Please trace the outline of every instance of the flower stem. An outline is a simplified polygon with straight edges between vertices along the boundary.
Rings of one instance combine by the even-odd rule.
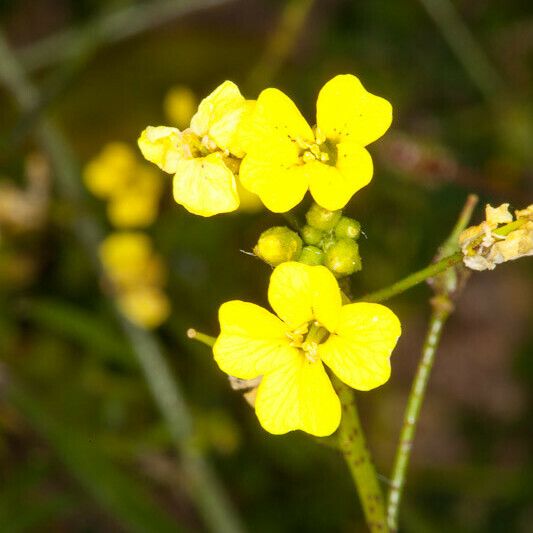
[[[353,390],[335,377],[333,383],[341,402],[343,416],[338,435],[338,446],[343,454],[357,489],[367,524],[371,532],[387,533],[388,529],[386,519],[384,500],[377,476],[366,442],[356,406]]]
[[[461,262],[463,257],[462,252],[457,252],[446,257],[435,263],[433,263],[422,269],[389,286],[374,292],[367,294],[357,299],[358,301],[371,302],[380,302],[389,299],[394,296],[404,292],[416,285],[436,275]]]
[[[427,333],[423,347],[421,359],[409,395],[392,472],[390,488],[388,497],[387,514],[388,527],[394,532],[398,530],[398,517],[400,504],[415,433],[431,370],[444,325],[451,311],[451,305],[445,305],[441,302],[433,305],[433,310],[430,320]]]
[[[461,262],[463,258],[463,251],[458,251],[441,259],[389,286],[374,292],[364,295],[355,301],[374,302],[379,302],[390,299],[392,297],[404,292],[414,286],[445,271],[449,268]],[[502,237],[519,228],[527,222],[526,218],[513,221],[494,230],[493,233]]]
[[[399,510],[416,429],[432,368],[444,325],[454,308],[453,300],[457,298],[464,286],[465,277],[462,283],[458,283],[457,277],[461,275],[457,268],[454,276],[449,276],[442,274],[433,279],[432,287],[436,295],[430,300],[432,311],[417,371],[410,390],[392,472],[387,504],[387,522],[391,531],[397,531]],[[448,256],[459,248],[459,236],[469,223],[471,217],[478,200],[477,195],[469,195],[455,225],[450,234],[437,253],[437,259],[444,255]]]

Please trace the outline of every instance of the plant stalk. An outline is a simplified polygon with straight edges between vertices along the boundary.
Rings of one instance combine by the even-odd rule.
[[[409,394],[396,454],[392,471],[390,488],[388,496],[387,515],[388,527],[392,533],[398,530],[398,514],[414,439],[420,413],[432,368],[444,325],[450,313],[450,308],[445,305],[434,305],[422,351],[422,356]]]
[[[359,495],[368,528],[372,532],[388,533],[384,500],[370,453],[367,447],[356,405],[353,390],[335,377],[333,381],[334,387],[340,399],[342,408],[342,419],[338,434],[338,446],[344,457]]]

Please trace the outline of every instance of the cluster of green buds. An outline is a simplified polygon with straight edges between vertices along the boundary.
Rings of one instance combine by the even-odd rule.
[[[349,217],[343,216],[341,210],[331,211],[325,209],[314,203],[306,214],[306,224],[299,229],[299,233],[284,226],[273,227],[262,233],[254,249],[254,254],[272,266],[276,266],[286,261],[296,261],[310,265],[324,265],[338,278],[343,278],[361,270],[362,266],[357,241],[361,233],[361,227],[359,222]]]

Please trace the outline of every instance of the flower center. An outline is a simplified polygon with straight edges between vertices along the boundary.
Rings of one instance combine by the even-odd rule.
[[[300,158],[303,163],[308,163],[316,160],[320,162],[335,166],[337,159],[337,150],[336,145],[325,137],[318,128],[315,131],[315,142],[309,142],[299,139],[295,140],[300,148]]]
[[[288,338],[291,340],[290,345],[299,349],[302,350],[304,355],[309,362],[316,362],[318,359],[318,346],[327,340],[329,334],[328,330],[320,325],[316,320],[312,322],[303,324],[291,332],[287,333]]]

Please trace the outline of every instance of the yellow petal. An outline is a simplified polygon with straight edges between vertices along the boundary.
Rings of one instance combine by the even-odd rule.
[[[252,141],[248,147],[249,152],[261,152],[265,144],[270,144],[288,139],[295,141],[314,142],[314,136],[312,130],[291,99],[278,89],[269,88],[261,92],[256,103],[251,121],[252,125],[250,133]]]
[[[256,102],[255,100],[246,100],[243,107],[235,134],[233,135],[229,149],[231,153],[240,158],[242,158],[248,152],[248,148],[253,141],[253,119]]]
[[[286,335],[287,328],[283,322],[265,309],[254,304],[237,300],[224,303],[219,309],[219,317],[221,332],[213,348],[215,360],[223,372],[242,379],[250,379],[255,378],[279,366],[287,358],[291,357],[288,337]]]
[[[373,169],[371,157],[367,150],[353,142],[342,142],[337,145],[337,156],[336,167],[316,161],[309,162],[304,166],[309,177],[311,194],[317,203],[326,209],[331,210],[342,209],[359,189],[368,184],[372,177]]]
[[[295,262],[285,262],[275,268],[271,276],[268,292],[269,303],[281,319],[293,329],[314,319],[317,320],[329,330],[333,330],[337,326],[341,305],[341,299],[339,287],[333,275],[329,270],[322,266],[310,266]]]
[[[369,390],[381,385],[387,381],[390,375],[390,355],[402,330],[399,320],[393,312],[384,306],[372,303],[354,303],[343,307],[340,314],[340,319],[335,331],[324,344],[319,345],[319,355],[322,361],[331,368],[336,375],[345,383],[358,390]]]
[[[184,156],[181,132],[178,129],[164,126],[148,126],[141,134],[138,140],[138,145],[145,159],[155,164],[164,171],[170,173],[176,172],[178,163]]]
[[[326,436],[332,434],[337,428],[340,422],[341,414],[340,402],[320,361],[313,363],[307,361],[303,355],[294,349],[291,360],[273,372],[265,375],[258,388],[255,404],[256,413],[260,423],[265,430],[274,434],[282,434],[299,429],[316,436]]]
[[[234,175],[225,165],[220,153],[213,153],[206,157],[179,161],[173,181],[173,192],[175,201],[186,208],[191,213],[207,217],[220,213],[235,211],[239,206],[239,202]]]
[[[237,180],[237,187],[238,193],[240,200],[240,204],[239,211],[249,213],[256,213],[264,209],[264,205],[258,195],[249,191],[249,190],[244,188],[239,180]]]
[[[219,148],[231,150],[231,145],[242,115],[246,109],[245,99],[241,94],[236,84],[230,81],[225,81],[201,102],[196,113],[191,120],[191,130],[201,138],[207,134],[214,141]]]
[[[255,155],[249,154],[244,159],[240,166],[239,176],[242,186],[251,192],[258,195],[263,203],[270,211],[278,213],[287,212],[301,202],[308,188],[308,179],[298,166],[290,166],[291,160],[284,161],[275,157],[271,158],[266,157],[268,153]]]
[[[329,140],[336,141],[349,140],[365,146],[382,136],[390,126],[392,119],[392,106],[387,100],[367,92],[357,77],[350,75],[338,75],[324,85],[319,94],[317,102],[317,124],[319,129]]]

